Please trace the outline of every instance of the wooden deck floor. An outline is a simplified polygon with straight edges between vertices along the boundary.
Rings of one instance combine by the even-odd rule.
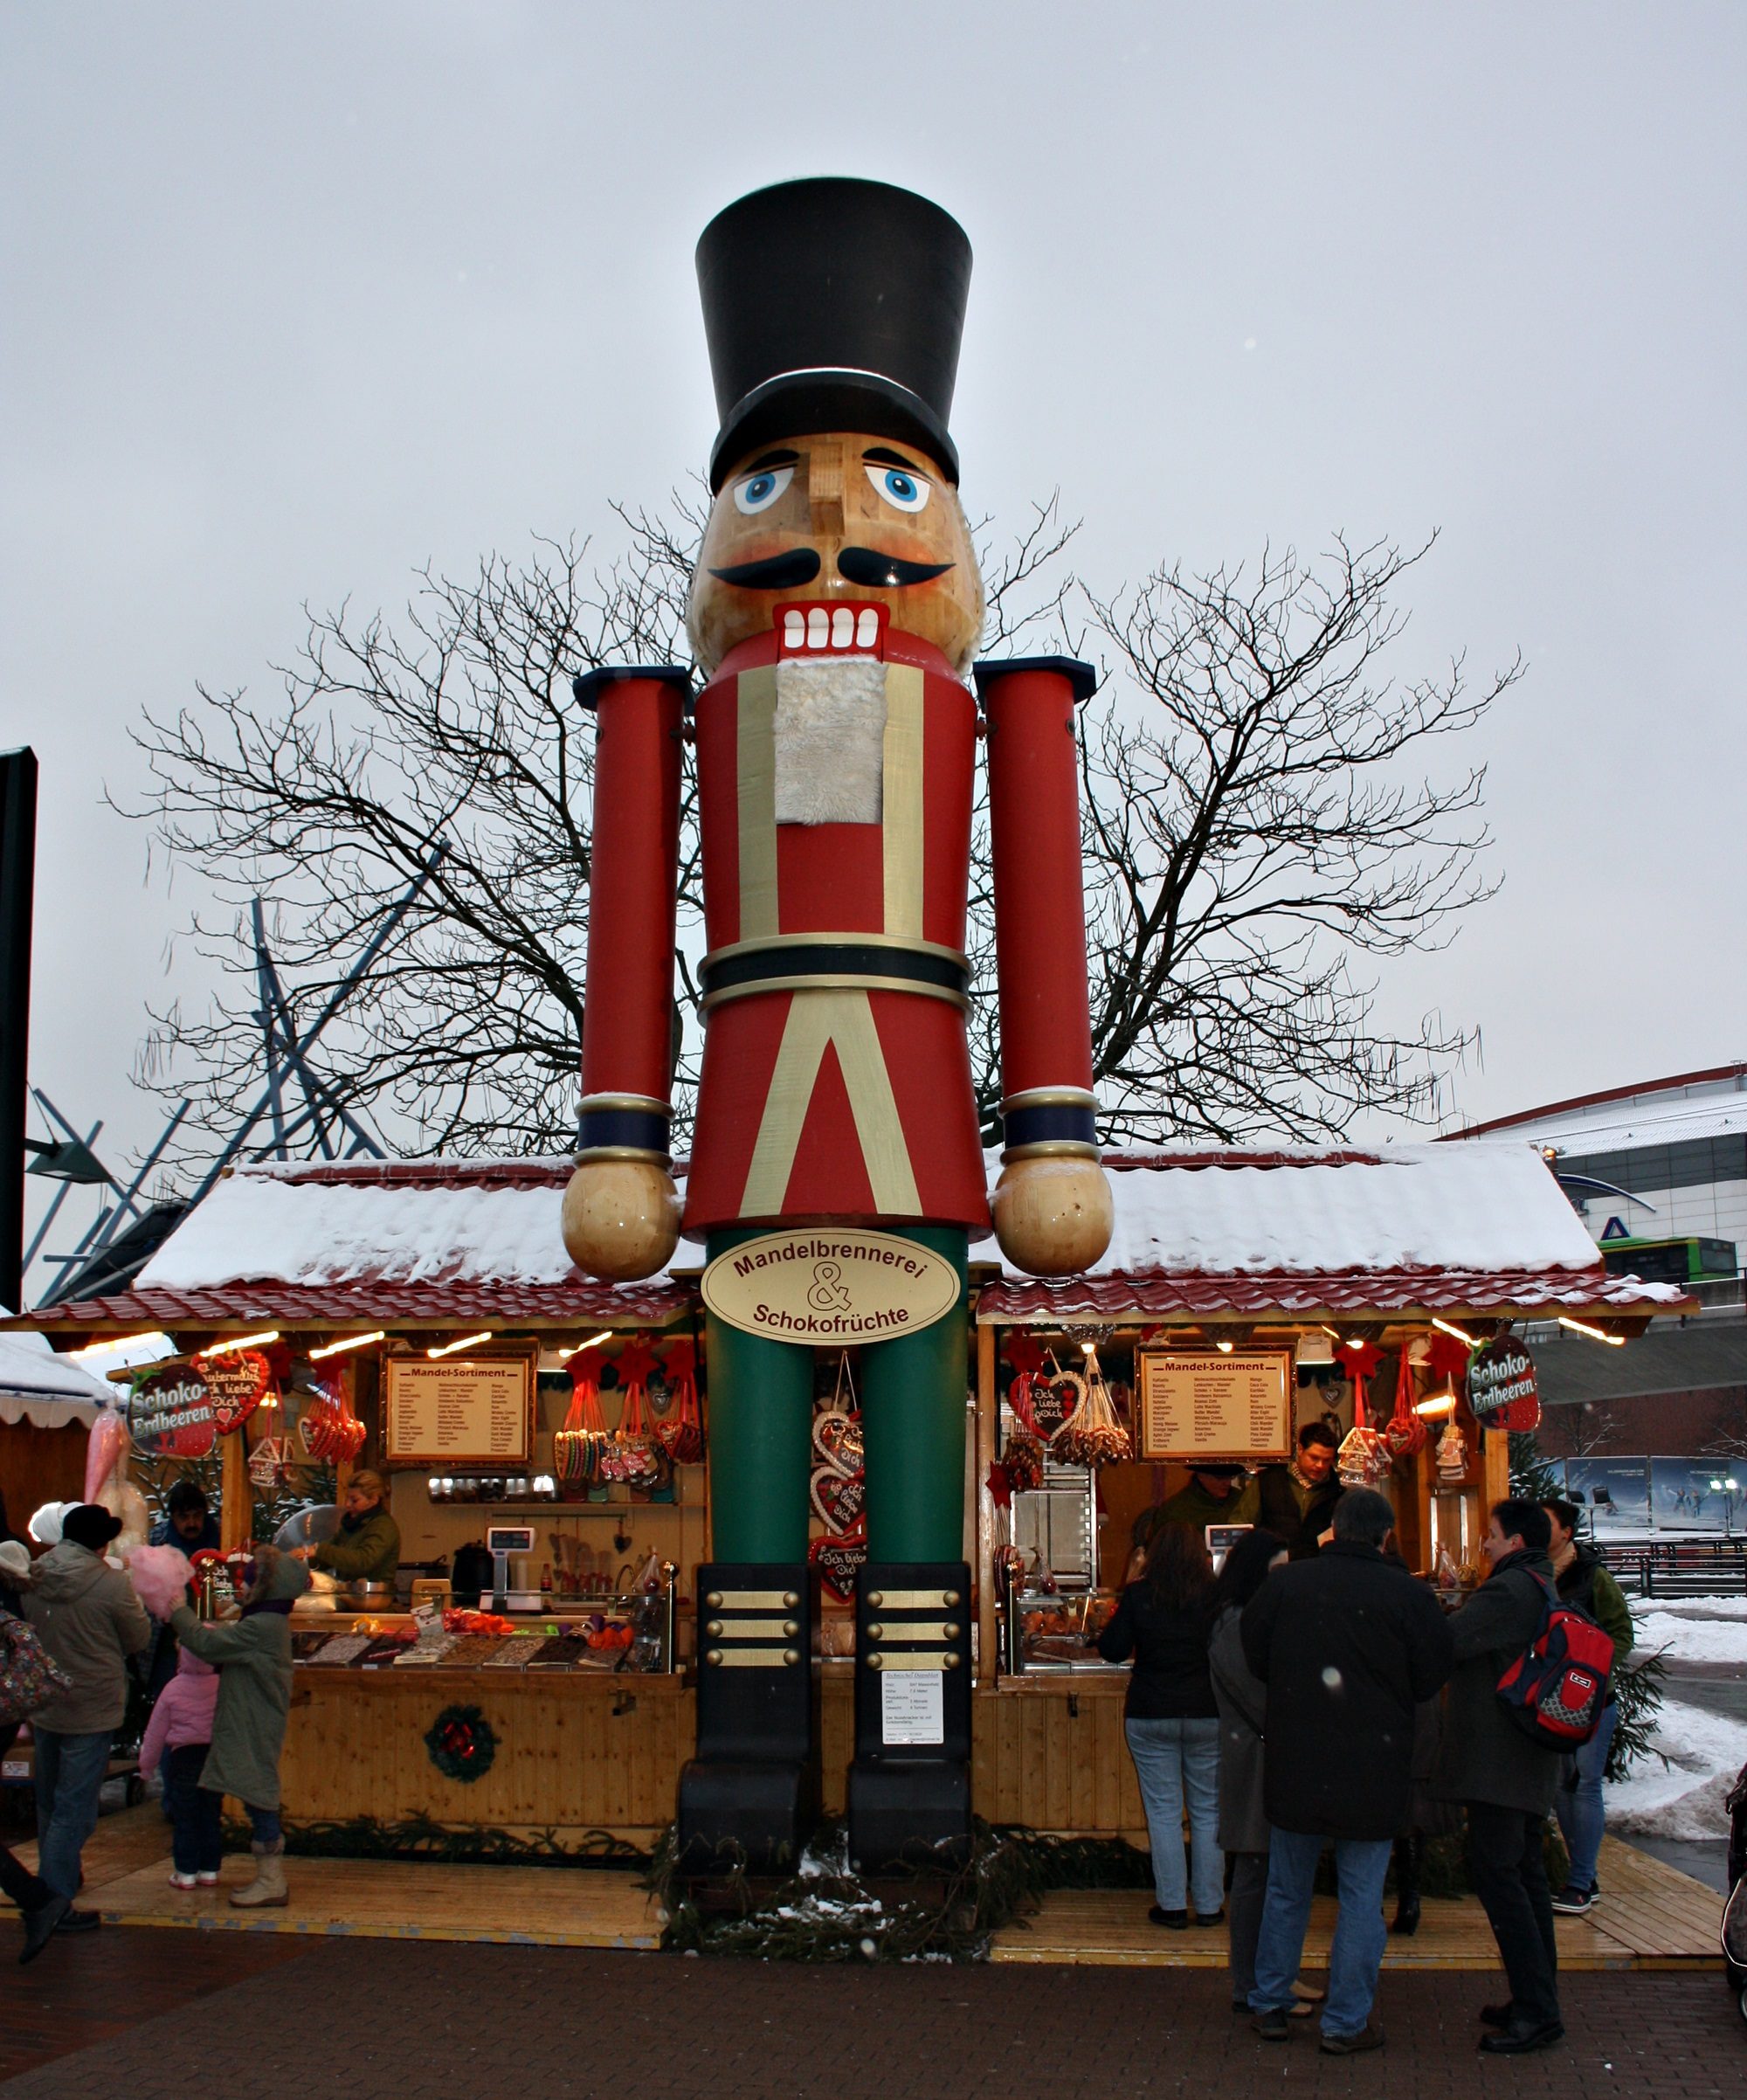
[[[227,1891],[251,1877],[246,1857],[229,1855],[219,1888],[183,1893],[169,1887],[168,1832],[155,1803],[104,1818],[86,1851],[86,1906],[98,1909],[107,1923],[139,1926],[647,1950],[659,1945],[659,1926],[649,1896],[627,1870],[485,1867],[291,1857],[287,1867],[293,1900],[285,1910],[238,1911],[228,1906]],[[1720,1969],[1717,1934],[1723,1899],[1713,1890],[1643,1853],[1608,1838],[1599,1862],[1604,1900],[1587,1917],[1558,1920],[1561,1966],[1571,1971]],[[1217,1968],[1226,1962],[1224,1927],[1164,1932],[1148,1923],[1145,1890],[1055,1891],[1035,1917],[1006,1929],[994,1941],[994,1961]],[[1427,1899],[1417,1936],[1389,1941],[1384,1966],[1406,1970],[1493,1970],[1497,1954],[1477,1901]],[[1325,1965],[1335,1905],[1319,1898],[1307,1942],[1306,1968]],[[18,1857],[31,1863],[35,1847],[25,1845]]]
[[[1557,1919],[1560,1967],[1571,1971],[1721,1968],[1718,1934],[1723,1899],[1711,1889],[1616,1840],[1606,1839],[1599,1865],[1603,1900],[1586,1917]],[[1226,1958],[1224,1926],[1164,1931],[1148,1922],[1149,1892],[1090,1890],[1053,1892],[1036,1917],[1009,1927],[997,1937],[991,1958],[1000,1962],[1222,1967]],[[1384,1965],[1402,1970],[1495,1970],[1497,1953],[1480,1904],[1471,1898],[1425,1901],[1419,1931],[1411,1938],[1390,1938]],[[1332,1899],[1317,1899],[1307,1939],[1305,1967],[1325,1967],[1336,1912]]]

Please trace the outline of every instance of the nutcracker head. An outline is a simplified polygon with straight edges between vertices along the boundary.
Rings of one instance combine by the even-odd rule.
[[[714,504],[692,589],[687,623],[697,660],[708,674],[736,644],[774,627],[784,604],[884,604],[893,625],[935,644],[957,669],[968,663],[980,632],[984,601],[973,546],[957,493],[958,458],[947,428],[970,266],[970,244],[954,220],[926,199],[880,183],[821,178],[781,185],[738,200],[710,223],[698,245],[698,271],[722,426],[710,460]]]

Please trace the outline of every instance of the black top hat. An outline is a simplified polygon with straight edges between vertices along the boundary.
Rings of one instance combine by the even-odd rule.
[[[961,226],[940,207],[914,193],[877,182],[827,177],[796,181],[751,192],[715,216],[699,238],[696,262],[721,427],[711,455],[710,486],[719,490],[729,465],[763,442],[820,431],[857,429],[918,445],[957,480],[958,457],[947,430],[971,266],[970,245]]]

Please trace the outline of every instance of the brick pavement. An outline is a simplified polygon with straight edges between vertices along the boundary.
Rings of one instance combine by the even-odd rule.
[[[1747,2086],[1747,2031],[1717,1974],[1600,1974],[1568,1978],[1564,1997],[1574,2040],[1560,2051],[1513,2063],[1477,2058],[1473,2008],[1496,1986],[1487,1975],[1419,1974],[1385,1977],[1380,2007],[1390,2044],[1382,2055],[1351,2061],[1320,2057],[1309,2032],[1282,2046],[1260,2043],[1231,2012],[1219,1972],[919,1966],[804,1967],[561,1949],[108,1931],[89,1941],[57,1945],[29,1972],[0,1973],[0,2014],[8,2027],[21,1989],[38,2029],[62,2021],[72,2051],[0,2084],[5,2100],[116,2095],[129,2100],[186,2100],[190,2090],[239,2100],[354,2100],[360,2090],[409,2100],[491,2100],[526,2090],[548,2100],[1127,2100],[1131,2094],[1224,2097],[1271,2088],[1309,2100],[1387,2094],[1391,2100],[1612,2100],[1643,2092],[1661,2100],[1737,2100]],[[165,1979],[169,2009],[145,2018],[153,1972]],[[252,1974],[221,1966],[240,1956],[268,1962]],[[211,1980],[204,1995],[187,1995],[191,1975]]]

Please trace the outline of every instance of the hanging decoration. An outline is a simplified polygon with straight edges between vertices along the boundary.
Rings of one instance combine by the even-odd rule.
[[[1429,1371],[1434,1378],[1447,1380],[1453,1385],[1466,1375],[1472,1352],[1467,1344],[1455,1336],[1434,1330],[1426,1344],[1425,1359]]]
[[[1541,1420],[1535,1364],[1526,1345],[1506,1334],[1474,1355],[1468,1368],[1468,1399],[1474,1418],[1485,1427],[1532,1431]]]
[[[247,1468],[251,1482],[264,1492],[272,1493],[284,1483],[291,1461],[291,1453],[285,1439],[269,1434],[261,1439],[250,1452]]]
[[[831,1536],[839,1539],[861,1538],[865,1533],[866,1485],[862,1423],[847,1351],[840,1355],[834,1391],[830,1404],[815,1413],[811,1440],[817,1461],[810,1475],[810,1498],[814,1511]]]
[[[1374,1341],[1365,1337],[1341,1338],[1337,1344],[1339,1362],[1347,1377],[1351,1379],[1357,1391],[1374,1372],[1382,1360],[1383,1351]]]
[[[1004,1354],[1012,1373],[1006,1395],[1009,1406],[1023,1430],[1034,1439],[1042,1436],[1032,1405],[1032,1386],[1044,1370],[1045,1353],[1033,1337],[1021,1330],[1009,1330],[1004,1344]]]
[[[299,1435],[307,1456],[334,1463],[350,1461],[361,1451],[368,1433],[352,1407],[342,1371],[336,1371],[318,1381],[319,1399],[300,1416]]]
[[[135,1450],[142,1458],[193,1459],[205,1456],[212,1451],[217,1433],[207,1381],[191,1365],[184,1363],[164,1369],[144,1371],[132,1382],[127,1404],[126,1428]],[[93,1461],[87,1452],[87,1472]]]
[[[601,1462],[611,1442],[600,1406],[599,1378],[605,1358],[602,1349],[577,1350],[569,1359],[568,1367],[572,1384],[572,1398],[563,1425],[554,1433],[555,1461],[559,1479],[569,1486],[590,1485],[601,1479]]]
[[[811,1541],[807,1558],[820,1577],[822,1585],[839,1604],[853,1601],[857,1572],[867,1560],[867,1543],[865,1530],[859,1530],[839,1538],[825,1534]]]
[[[1405,1344],[1399,1352],[1394,1412],[1384,1431],[1391,1453],[1397,1458],[1410,1457],[1424,1448],[1429,1435],[1425,1420],[1415,1411],[1413,1375]]]
[[[245,1350],[204,1360],[199,1366],[200,1375],[208,1390],[215,1425],[219,1435],[232,1433],[241,1427],[264,1399],[272,1383],[272,1368],[266,1356],[255,1350]]]
[[[662,1364],[670,1394],[668,1411],[653,1426],[652,1434],[671,1463],[676,1466],[702,1463],[706,1454],[706,1441],[696,1380],[696,1344],[690,1337],[681,1337],[667,1342],[663,1350]]]
[[[1338,1448],[1337,1461],[1339,1478],[1345,1487],[1374,1487],[1390,1472],[1391,1461],[1389,1446],[1383,1433],[1370,1426],[1364,1381],[1356,1378],[1353,1385],[1353,1426]]]
[[[1466,1481],[1469,1465],[1468,1453],[1461,1428],[1454,1417],[1447,1424],[1440,1436],[1436,1450],[1436,1464],[1440,1483],[1459,1486]]]
[[[1121,1424],[1094,1350],[1087,1350],[1082,1386],[1083,1398],[1053,1438],[1053,1453],[1062,1463],[1097,1468],[1129,1460],[1134,1453],[1129,1432]]]
[[[1062,1369],[1052,1350],[1046,1353],[1047,1377],[1033,1378],[1029,1397],[1031,1420],[1024,1425],[1046,1444],[1053,1444],[1067,1423],[1073,1420],[1087,1398],[1087,1381],[1081,1373]]]
[[[646,1380],[659,1362],[655,1350],[640,1337],[622,1346],[614,1364],[625,1396],[619,1425],[600,1461],[600,1478],[636,1487],[650,1487],[659,1482],[665,1471],[665,1454],[651,1435],[646,1406]]]
[[[458,1705],[448,1706],[440,1712],[423,1737],[432,1763],[445,1777],[463,1783],[473,1783],[484,1776],[494,1762],[499,1737],[480,1707]]]

